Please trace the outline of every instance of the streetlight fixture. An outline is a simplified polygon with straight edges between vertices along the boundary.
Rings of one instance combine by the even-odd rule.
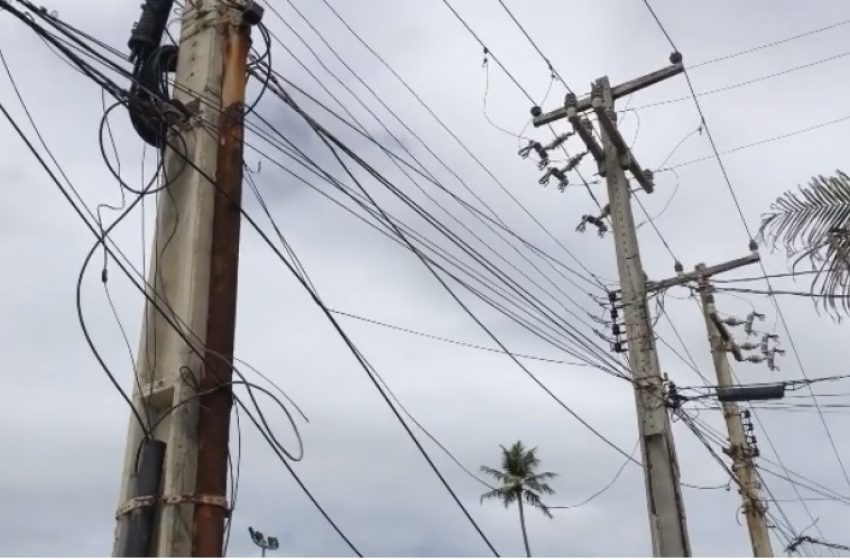
[[[266,550],[277,550],[279,547],[279,542],[277,538],[271,536],[265,537],[263,533],[259,531],[255,531],[252,527],[249,527],[249,532],[253,541],[261,550],[261,557],[266,557]]]

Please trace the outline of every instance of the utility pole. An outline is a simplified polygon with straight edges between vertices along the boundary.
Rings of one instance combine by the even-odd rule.
[[[128,519],[138,509],[155,510],[148,549],[133,556],[222,556],[224,519],[230,514],[226,498],[229,423],[232,401],[232,361],[238,263],[244,108],[250,26],[260,20],[263,10],[248,0],[195,0],[184,3],[173,100],[162,101],[187,117],[168,129],[162,177],[168,191],[160,196],[147,295],[157,304],[146,303],[133,402],[144,422],[131,418],[123,471],[114,555],[127,555]],[[152,441],[165,445],[158,486],[140,493],[140,452]],[[165,15],[170,10],[171,0],[149,0],[145,6],[166,4]],[[151,33],[144,16],[134,33]]]
[[[606,179],[621,288],[630,367],[634,385],[641,447],[654,556],[683,557],[691,555],[679,478],[679,472],[670,421],[664,398],[664,384],[661,374],[647,306],[647,284],[640,257],[630,199],[631,193],[623,168],[628,169],[647,193],[653,191],[652,174],[640,168],[616,126],[614,99],[641,89],[682,72],[681,56],[675,52],[671,57],[672,66],[612,88],[607,77],[598,79],[589,98],[580,99],[569,93],[564,108],[543,115],[538,107],[532,111],[535,126],[540,126],[561,118],[568,119],[599,165],[600,172]],[[580,113],[591,108],[599,119],[602,142],[601,148],[596,141],[589,120],[578,117]]]
[[[728,433],[729,447],[722,450],[732,458],[732,467],[741,496],[742,510],[746,518],[753,553],[755,557],[773,557],[765,514],[766,508],[760,496],[760,485],[753,460],[757,455],[757,451],[747,438],[741,411],[735,401],[719,398]],[[720,396],[736,386],[733,381],[727,352],[732,352],[738,361],[742,361],[740,350],[734,342],[726,327],[717,315],[710,278],[716,274],[757,262],[759,258],[756,245],[752,244],[750,248],[752,252],[749,256],[710,267],[699,263],[693,272],[682,274],[672,279],[650,284],[653,290],[692,282],[696,279],[717,379],[717,391]]]

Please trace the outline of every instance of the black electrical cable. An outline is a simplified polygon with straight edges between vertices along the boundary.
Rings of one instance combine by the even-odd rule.
[[[488,216],[467,202],[448,191],[449,195],[456,199],[459,203],[477,214],[509,235],[515,238],[521,243],[545,259],[550,266],[556,265],[586,281],[592,285],[605,285],[600,283],[597,277],[585,267],[581,260],[576,257],[564,246],[564,250],[583,268],[596,280],[596,284],[542,250],[516,234],[515,232],[502,223]],[[347,126],[373,143],[380,149],[416,174],[418,174],[439,188],[440,184],[424,174],[409,163],[384,147],[373,138],[356,127],[304,90],[283,76],[279,76],[284,82]],[[561,272],[561,276],[573,284],[572,280]],[[285,102],[289,100],[276,91]],[[274,77],[273,82],[277,83]]]
[[[434,277],[457,303],[502,350],[539,386],[577,420],[604,442],[625,457],[631,458],[631,456],[595,429],[560,399],[516,358],[503,344],[499,338],[492,332],[448,285],[445,281],[400,230],[396,227],[396,233],[405,240],[411,250],[418,256]],[[366,167],[362,162],[334,137],[327,132],[316,129],[316,131],[332,152],[339,163],[346,171],[351,179],[370,200],[376,208],[380,208],[368,192],[356,178],[341,159],[333,145],[334,144],[358,163],[362,167]]]
[[[539,228],[569,256],[575,260],[583,268],[592,275],[581,260],[576,258],[562,242],[546,228],[544,224],[518,200],[493,172],[490,168],[483,163],[456,134],[445,123],[410,85],[377,51],[366,42],[334,8],[327,0],[322,0],[325,5],[342,24],[393,76],[415,99],[426,111],[453,139],[461,148]],[[597,280],[597,284],[602,284]]]
[[[497,275],[500,274],[502,274],[497,271],[494,271],[491,266],[490,269],[490,271]],[[480,259],[473,254],[470,253],[473,258],[475,258],[479,261],[477,262],[481,262]],[[554,320],[551,318],[554,317],[550,314],[549,316],[550,320]],[[445,230],[440,230],[444,233],[446,233]],[[427,218],[427,215],[422,215]],[[516,287],[514,287],[514,290],[516,290]],[[563,325],[559,325],[562,327],[563,329]],[[527,297],[524,298],[527,300]],[[468,247],[466,250],[468,251]],[[422,211],[420,210],[419,210],[420,212]],[[572,336],[574,336],[573,334]],[[557,324],[557,321],[556,322]]]
[[[830,25],[803,32],[790,37],[760,45],[725,55],[706,60],[697,64],[688,66],[689,70],[727,60],[783,44],[826,31],[831,30],[850,23],[850,19],[845,19]]]
[[[850,120],[850,114],[825,122],[808,127],[765,139],[760,140],[725,150],[720,152],[720,155],[726,155],[792,137],[805,133]],[[714,154],[690,160],[659,170],[663,171],[671,169],[676,169],[705,161],[714,160],[717,156]]]
[[[431,262],[446,274],[466,289],[484,301],[498,311],[524,328],[566,353],[579,359],[583,358],[561,346],[556,340],[542,332],[483,294],[433,260]],[[389,233],[347,207],[278,161],[259,151],[267,161],[280,168],[321,195],[348,212],[393,241],[403,246],[402,242]],[[402,226],[408,234],[412,236],[431,249],[440,252],[439,248],[435,246],[407,226]],[[461,261],[458,261],[446,253],[441,253],[452,262],[453,266],[457,266],[473,276],[479,282],[483,281]],[[589,364],[616,377],[622,377],[622,375],[598,364]],[[373,216],[378,213],[372,209],[365,209]],[[338,188],[343,189],[337,184],[333,184]],[[345,193],[350,197],[353,193]],[[362,205],[358,200],[358,204]]]
[[[389,188],[419,214],[445,235],[451,239],[457,244],[469,255],[492,273],[503,277],[504,281],[510,280],[511,287],[515,291],[524,299],[532,303],[529,299],[530,295],[528,292],[522,293],[523,289],[511,279],[505,276],[499,271],[481,259],[480,255],[475,252],[469,246],[458,239],[455,235],[433,219],[430,215],[426,213],[406,196],[402,194],[390,183],[381,177],[379,180],[383,180],[383,184]],[[533,305],[546,314],[555,324],[559,324],[551,309],[545,312],[535,304]],[[572,337],[577,336],[569,329],[566,330],[567,334]],[[560,328],[565,328],[565,324],[560,324]],[[295,104],[289,99],[290,104]]]
[[[558,71],[554,67],[550,60],[542,51],[537,44],[505,3],[504,0],[498,0],[500,4],[525,37],[543,60],[554,77],[558,79],[570,93],[574,93],[569,86]]]
[[[704,97],[732,90],[737,89],[802,70],[850,56],[850,51],[846,51],[841,53],[780,71],[771,73],[747,80],[696,93],[695,96]],[[634,109],[644,109],[668,105],[684,101],[687,101],[693,98],[688,96],[663,100],[639,106]]]
[[[289,28],[307,48],[319,63],[342,87],[347,90],[396,142],[409,157],[418,164],[420,168],[426,172],[427,177],[442,190],[457,200],[458,198],[439,182],[404,144],[349,86],[326,66],[318,55],[294,29],[287,23]],[[393,159],[393,163],[424,195],[471,235],[512,268],[521,274],[555,301],[563,306],[559,299],[543,288],[527,274],[507,259],[501,252],[496,250],[472,231],[469,227],[435,199]],[[452,170],[430,148],[392,109],[387,106],[377,93],[362,80],[357,74],[336,52],[325,40],[325,43],[343,64],[401,124],[448,170],[455,176],[472,196],[493,213],[492,209]],[[571,300],[574,305],[578,305],[559,285],[535,265],[531,259],[502,236],[488,223],[483,220],[478,214],[473,212],[473,216],[505,242],[522,258],[528,263],[565,297]],[[374,140],[364,127],[342,103],[306,65],[287,47],[285,43],[273,35],[275,39],[340,106],[370,139]],[[317,34],[320,33],[304,18]],[[466,209],[470,209],[469,204],[463,204]]]

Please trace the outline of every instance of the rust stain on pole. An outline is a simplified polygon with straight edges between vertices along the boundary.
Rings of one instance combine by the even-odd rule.
[[[205,372],[198,391],[204,395],[199,398],[197,496],[224,497],[227,491],[227,478],[230,416],[233,399],[231,382],[235,327],[241,215],[240,211],[242,184],[244,106],[250,33],[248,24],[237,25],[229,22],[225,24],[222,89],[222,111],[219,124],[220,130],[213,222],[205,363]],[[222,506],[206,503],[196,503],[194,517],[193,556],[215,557],[223,555],[224,524],[228,513]]]

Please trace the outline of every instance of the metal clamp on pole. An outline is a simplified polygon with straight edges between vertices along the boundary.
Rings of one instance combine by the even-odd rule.
[[[164,442],[156,440],[146,440],[142,444],[139,454],[138,467],[132,478],[133,490],[133,497],[118,509],[116,516],[118,520],[118,545],[116,552],[119,557],[144,557],[150,555],[156,504],[158,500],[158,494],[161,482],[166,446]]]

